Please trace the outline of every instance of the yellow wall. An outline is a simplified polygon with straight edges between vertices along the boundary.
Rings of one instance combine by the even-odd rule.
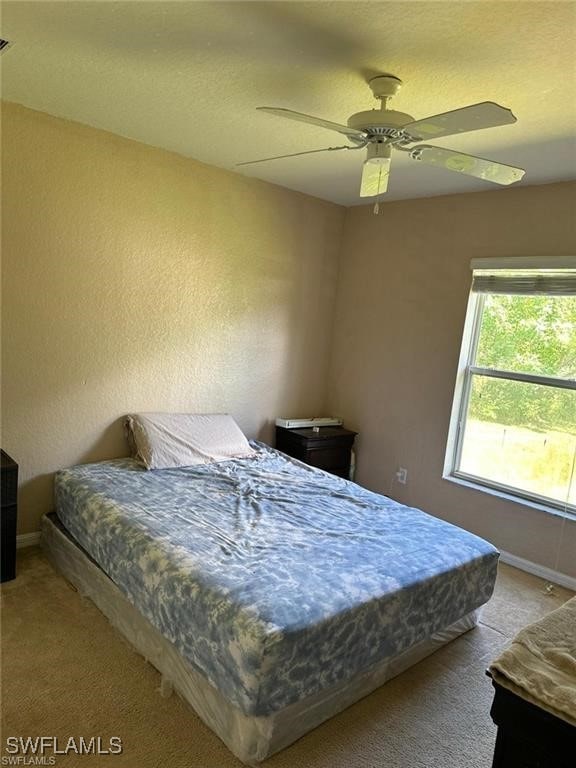
[[[533,508],[462,487],[442,479],[446,442],[471,274],[469,264],[473,257],[568,255],[576,253],[576,183],[559,184],[387,203],[378,217],[373,215],[371,207],[351,208],[347,213],[339,282],[329,403],[330,410],[345,416],[348,427],[358,429],[358,482],[474,531],[517,556],[576,577],[576,524]],[[396,483],[394,473],[399,466],[408,468],[408,485]]]
[[[341,207],[214,168],[98,130],[6,103],[3,107],[2,406],[2,447],[20,463],[19,534],[38,530],[40,516],[52,507],[52,473],[61,466],[127,454],[119,417],[130,411],[231,411],[249,437],[271,438],[271,421],[278,415],[317,415],[323,412],[339,248],[345,212]]]

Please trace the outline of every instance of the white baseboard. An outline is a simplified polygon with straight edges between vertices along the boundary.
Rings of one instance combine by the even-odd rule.
[[[16,538],[16,545],[17,549],[38,545],[40,542],[40,531],[30,533],[18,535]]]
[[[502,550],[500,552],[500,560],[504,563],[540,577],[547,581],[567,588],[576,591],[576,578],[570,576],[530,561],[524,559]]]

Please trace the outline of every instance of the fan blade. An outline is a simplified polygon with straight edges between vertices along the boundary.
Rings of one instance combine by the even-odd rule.
[[[364,140],[368,137],[364,132],[333,122],[305,114],[282,108],[264,107],[257,107],[258,111],[262,111],[282,117],[306,123],[333,130],[348,136],[355,140]]]
[[[360,193],[360,197],[370,197],[385,193],[388,186],[388,180],[390,169],[390,163],[376,163],[367,159],[363,166]]]
[[[427,164],[434,165],[476,177],[488,181],[503,185],[508,185],[521,180],[525,173],[523,169],[511,166],[448,149],[436,147],[429,145],[422,145],[411,150],[410,156]]]
[[[294,153],[278,156],[274,156],[251,161],[247,161],[235,164],[238,167],[273,160],[286,158],[315,153],[330,151],[334,151],[352,149],[361,149],[362,147],[339,146],[341,147],[331,147]]]
[[[403,126],[403,130],[419,139],[427,139],[440,137],[508,124],[516,122],[516,118],[510,110],[492,102],[483,102],[477,104],[437,115],[409,123]]]

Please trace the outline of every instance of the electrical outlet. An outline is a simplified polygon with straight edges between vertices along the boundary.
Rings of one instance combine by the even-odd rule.
[[[398,482],[401,484],[407,484],[407,469],[402,467],[400,467],[396,473],[396,477]]]

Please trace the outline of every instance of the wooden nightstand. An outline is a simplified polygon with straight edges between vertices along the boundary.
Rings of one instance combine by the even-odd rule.
[[[0,582],[15,579],[16,541],[17,506],[18,466],[15,461],[2,450],[1,455],[0,494],[0,527],[1,539],[0,562]]]
[[[574,765],[574,749],[576,741],[576,728],[566,721],[517,696],[509,690],[494,682],[495,694],[490,714],[498,728],[492,768],[569,768]]]
[[[317,433],[311,427],[292,429],[276,426],[276,448],[281,451],[308,464],[344,478],[349,478],[352,446],[357,433],[342,427],[320,427]]]

